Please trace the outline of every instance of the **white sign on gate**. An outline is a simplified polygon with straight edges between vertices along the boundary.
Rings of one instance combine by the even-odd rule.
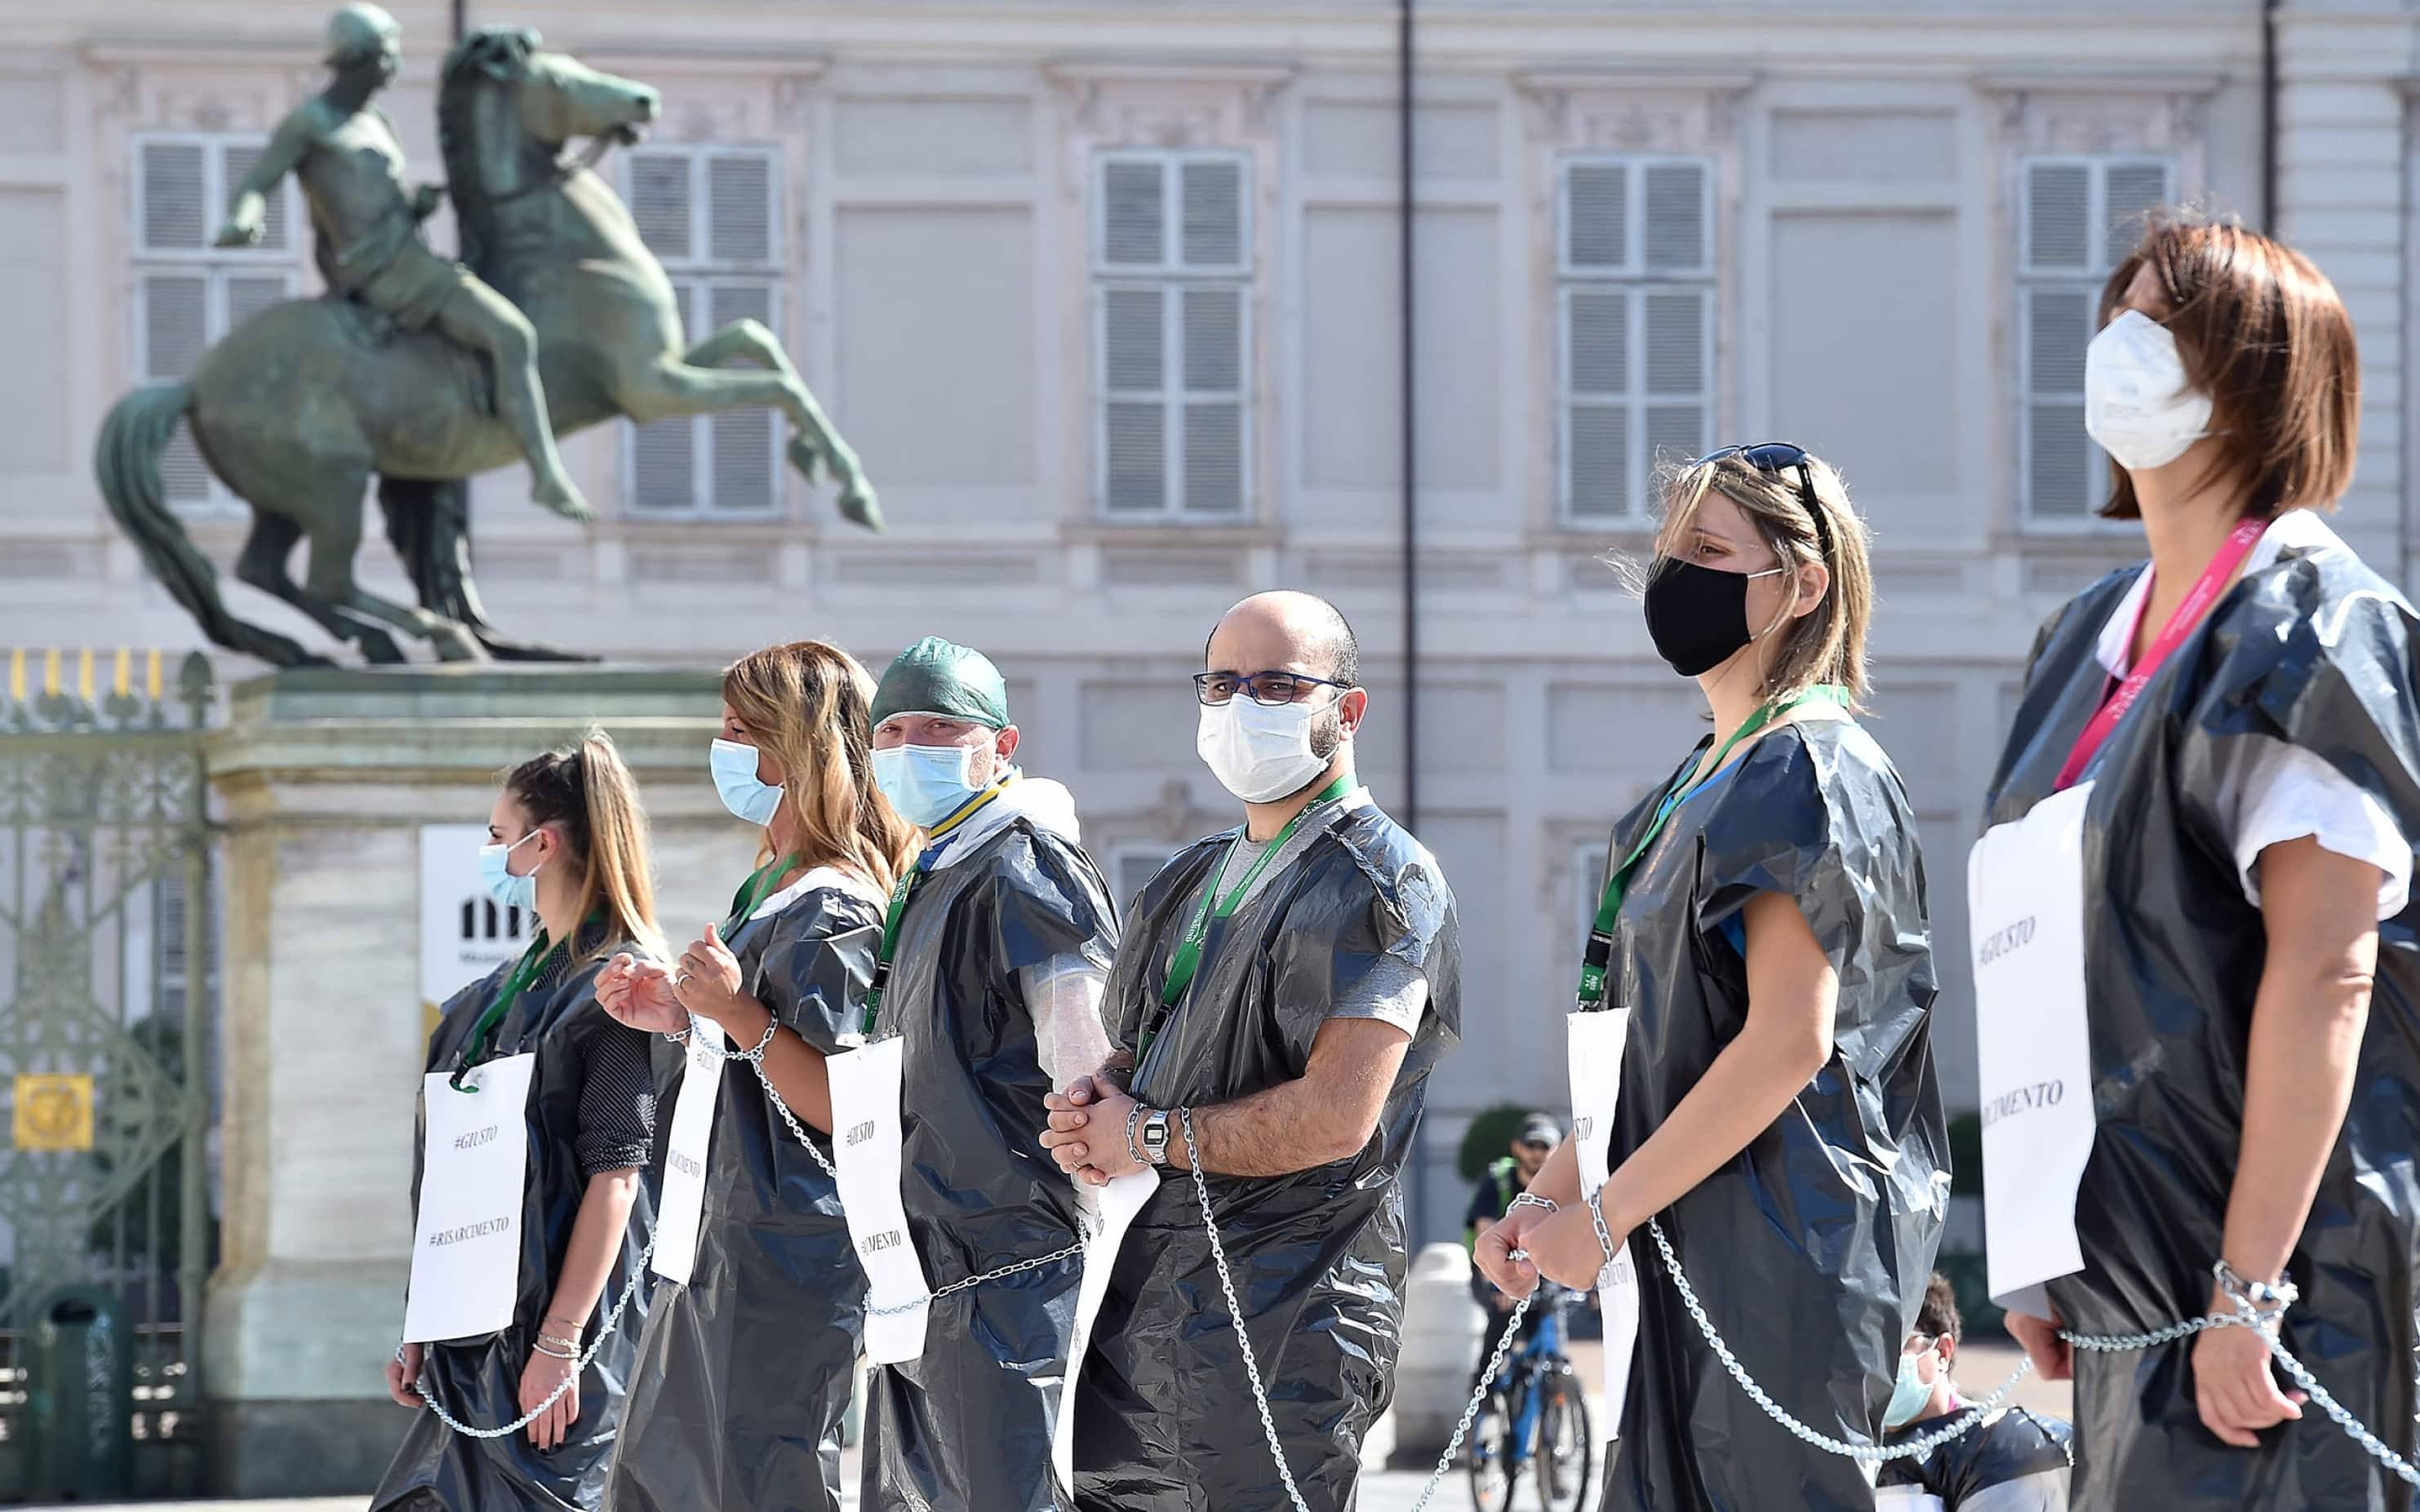
[[[526,946],[535,921],[519,910],[501,907],[488,894],[481,876],[478,851],[489,840],[485,824],[428,824],[420,828],[420,991],[424,1011],[423,1033],[432,1032],[441,1006],[461,988],[518,958]]]

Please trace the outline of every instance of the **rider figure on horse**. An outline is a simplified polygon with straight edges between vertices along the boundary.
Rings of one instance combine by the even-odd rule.
[[[430,251],[420,237],[420,223],[436,209],[442,191],[430,184],[407,192],[404,151],[389,120],[368,101],[395,77],[400,63],[399,26],[387,11],[365,1],[342,7],[328,23],[326,61],[335,75],[327,88],[290,112],[237,193],[218,245],[254,245],[263,234],[267,193],[292,171],[309,201],[318,267],[331,290],[380,313],[404,332],[433,328],[449,340],[489,360],[498,415],[513,432],[531,466],[535,501],[570,518],[587,520],[594,514],[566,473],[553,439],[536,362],[537,343],[532,326],[516,306],[469,270]]]

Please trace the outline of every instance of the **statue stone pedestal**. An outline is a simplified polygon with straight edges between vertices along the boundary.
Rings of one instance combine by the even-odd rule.
[[[610,732],[637,778],[650,815],[662,928],[679,942],[720,915],[753,856],[750,832],[722,810],[707,774],[707,744],[718,728],[719,687],[712,673],[556,666],[291,670],[237,686],[228,724],[209,738],[207,765],[225,810],[220,1259],[207,1294],[204,1365],[213,1491],[249,1497],[361,1493],[374,1486],[405,1426],[408,1412],[386,1398],[381,1371],[398,1338],[410,1247],[414,1094],[427,1046],[419,969],[421,825],[484,823],[504,770],[597,723]]]

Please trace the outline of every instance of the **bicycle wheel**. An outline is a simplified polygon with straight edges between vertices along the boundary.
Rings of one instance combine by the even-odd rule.
[[[1512,1490],[1509,1458],[1512,1413],[1504,1394],[1491,1393],[1488,1411],[1474,1427],[1471,1439],[1465,1449],[1474,1512],[1509,1512]]]
[[[1596,1445],[1584,1394],[1575,1370],[1567,1364],[1544,1377],[1535,1458],[1538,1488],[1544,1512],[1581,1512],[1589,1498]]]

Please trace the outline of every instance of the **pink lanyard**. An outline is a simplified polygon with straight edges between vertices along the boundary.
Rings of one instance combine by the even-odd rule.
[[[2063,790],[2075,783],[2165,660],[2192,633],[2264,532],[2269,523],[2266,519],[2246,519],[2231,532],[2150,647],[2108,697],[2083,730],[2058,775],[2055,789]],[[2139,632],[2141,614],[2149,609],[2149,580],[2133,630]]]

